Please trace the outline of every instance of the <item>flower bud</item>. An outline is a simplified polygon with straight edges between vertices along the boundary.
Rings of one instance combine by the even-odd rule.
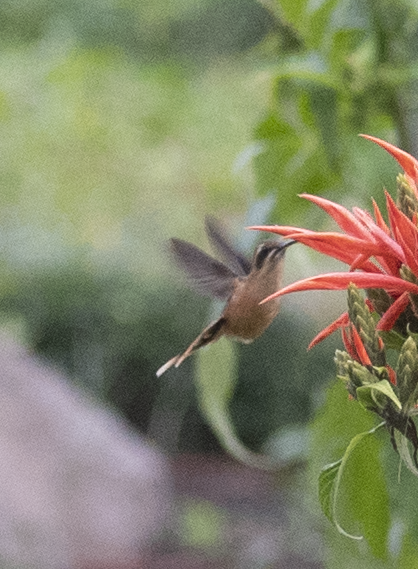
[[[354,284],[350,284],[348,288],[348,310],[350,321],[352,322],[361,338],[367,353],[373,365],[380,367],[386,365],[384,349],[375,328],[375,323],[362,295]]]
[[[349,392],[353,398],[357,399],[357,395],[356,391],[358,387],[378,382],[379,378],[358,362],[352,359],[347,352],[336,350],[334,361],[335,361],[337,369],[337,376],[344,381]]]
[[[418,211],[418,202],[414,191],[409,184],[408,180],[404,174],[399,174],[397,177],[397,205],[400,210],[412,221],[414,216]]]
[[[393,300],[387,292],[383,289],[367,289],[366,292],[368,298],[371,302],[375,311],[380,315],[384,314],[390,307],[393,303]]]
[[[398,360],[397,369],[397,381],[399,392],[399,398],[403,407],[404,412],[407,413],[414,407],[418,397],[418,351],[417,346],[413,338],[409,337],[403,344]]]
[[[405,280],[414,284],[418,284],[418,279],[406,265],[402,265],[399,271],[401,277]],[[410,301],[410,305],[412,309],[415,319],[418,318],[418,295],[414,294],[409,294]]]

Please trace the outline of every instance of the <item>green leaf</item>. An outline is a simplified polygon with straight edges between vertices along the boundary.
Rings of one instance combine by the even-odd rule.
[[[418,345],[418,333],[415,333],[410,330],[410,326],[408,323],[407,328],[407,332],[409,337],[410,335],[415,341]],[[405,342],[405,337],[404,340]]]
[[[283,91],[283,102],[280,107],[280,115],[276,110],[268,116],[264,122],[259,125],[255,135],[263,144],[263,151],[255,157],[253,162],[256,175],[256,187],[258,195],[263,196],[270,194],[274,189],[277,193],[277,203],[274,214],[275,221],[284,220],[288,223],[296,219],[298,213],[301,209],[306,209],[310,206],[298,197],[299,192],[320,193],[331,187],[335,180],[335,172],[330,169],[330,162],[319,141],[321,134],[318,129],[316,118],[312,111],[310,103],[305,92],[299,90],[288,82],[284,81],[279,84],[279,90]],[[296,125],[292,119],[297,113],[304,122],[298,121]]]
[[[312,111],[315,117],[321,137],[324,148],[326,152],[329,163],[332,169],[337,170],[338,168],[340,153],[340,142],[337,99],[337,92],[333,89],[316,86],[313,86],[309,91]]]
[[[416,534],[415,536],[409,527],[408,529],[410,533],[406,533],[403,537],[401,550],[398,558],[398,562],[395,569],[411,569],[411,567],[416,567],[418,562],[418,545],[416,542]]]
[[[355,447],[367,436],[373,434],[386,423],[382,423],[366,432],[358,434],[352,439],[345,452],[343,458],[338,461],[324,467],[321,472],[319,478],[319,498],[322,510],[326,516],[335,526],[341,534],[352,539],[361,540],[364,536],[357,536],[350,534],[344,530],[338,522],[336,513],[338,497],[342,476],[348,460]]]
[[[307,16],[307,12],[306,8],[307,4],[307,0],[279,0],[279,5],[283,16],[285,20],[295,28],[299,33],[303,33],[304,23]]]
[[[199,351],[197,375],[199,391],[204,398],[201,402],[207,407],[214,405],[226,409],[233,393],[236,381],[236,368],[237,362],[233,343],[223,338],[218,341],[210,346],[210,348]]]
[[[274,77],[279,80],[289,79],[298,80],[301,84],[294,82],[305,89],[307,85],[333,89],[340,93],[341,87],[334,76],[328,71],[326,62],[317,53],[311,52],[305,55],[296,57],[294,56],[289,56],[280,61],[281,63],[273,67]]]
[[[397,351],[400,351],[405,341],[405,339],[402,335],[398,333],[393,330],[389,331],[379,331],[379,335],[382,339],[385,345],[385,349],[393,349]]]
[[[416,476],[418,476],[418,470],[415,465],[413,458],[411,454],[410,447],[408,443],[408,439],[401,433],[395,428],[393,432],[396,444],[397,449],[400,457],[410,471]]]
[[[329,25],[334,8],[338,4],[338,0],[326,0],[321,3],[319,8],[313,12],[309,22],[309,43],[313,48],[320,49],[324,36]]]
[[[269,457],[255,453],[245,447],[238,437],[231,421],[228,405],[233,393],[236,381],[237,360],[234,342],[222,338],[206,350],[200,350],[197,359],[197,371],[195,375],[196,379],[199,403],[202,411],[209,424],[212,428],[222,446],[235,458],[251,466],[269,469],[274,467],[273,461]]]
[[[346,530],[350,528],[361,528],[356,531],[363,535],[370,547],[369,559],[376,557],[383,559],[387,556],[387,543],[390,524],[388,489],[385,476],[386,472],[382,464],[382,448],[389,448],[388,437],[364,437],[362,444],[358,445],[343,468],[343,478],[338,495],[338,522]],[[310,468],[310,477],[317,490],[318,473],[324,464],[333,463],[344,455],[348,442],[363,431],[369,432],[376,428],[374,414],[368,412],[356,402],[348,399],[347,391],[342,383],[333,382],[332,386],[328,389],[325,404],[316,417],[312,428],[313,432],[309,458]],[[328,538],[337,544],[338,552],[344,557],[342,549],[353,558],[360,554],[356,545],[358,541],[343,539],[330,524]],[[343,566],[337,563],[328,566],[333,567]],[[322,495],[321,500],[326,504],[326,498]],[[352,567],[351,561],[345,566]],[[394,454],[391,450],[390,457]]]
[[[319,499],[322,511],[329,520],[334,524],[334,483],[343,459],[340,460],[325,466],[321,471],[318,479],[319,493]]]
[[[383,380],[376,383],[360,386],[356,391],[359,403],[366,409],[371,410],[375,410],[376,408],[381,408],[384,403],[380,397],[379,399],[379,394],[382,394],[392,401],[401,410],[402,406],[391,385],[388,380]]]

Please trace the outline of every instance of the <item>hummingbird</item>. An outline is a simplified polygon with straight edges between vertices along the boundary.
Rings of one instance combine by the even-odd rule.
[[[223,336],[228,336],[244,343],[250,343],[264,332],[272,322],[279,310],[279,298],[261,305],[261,301],[278,290],[281,285],[285,252],[288,247],[297,242],[293,240],[269,240],[261,243],[255,250],[251,261],[236,250],[225,236],[225,232],[217,221],[211,217],[205,219],[205,227],[210,242],[225,264],[209,255],[191,243],[175,238],[170,239],[171,251],[178,266],[186,273],[190,287],[200,294],[227,301],[219,318],[209,324],[184,352],[174,357],[158,369],[156,374],[158,378],[173,366],[177,368],[187,358],[201,348],[215,342]]]

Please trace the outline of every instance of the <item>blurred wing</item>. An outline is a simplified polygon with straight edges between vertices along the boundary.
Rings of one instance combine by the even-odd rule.
[[[190,285],[194,290],[200,294],[218,298],[224,300],[228,299],[232,294],[234,286],[234,279],[238,276],[222,263],[211,257],[195,246],[189,243],[179,239],[174,238],[170,240],[171,242],[171,250],[178,266],[186,273]]]
[[[213,217],[207,216],[205,220],[206,230],[211,243],[219,254],[231,269],[237,274],[241,276],[245,276],[249,274],[251,270],[251,262],[243,255],[237,251],[235,249],[224,236],[225,232],[222,227]]]

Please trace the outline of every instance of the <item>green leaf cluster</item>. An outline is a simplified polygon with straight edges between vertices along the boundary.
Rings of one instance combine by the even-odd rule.
[[[409,47],[414,43],[418,28],[418,13],[415,5],[405,0],[385,0],[381,2],[362,2],[354,0],[324,0],[316,2],[277,0],[269,4],[278,21],[277,34],[278,55],[268,68],[272,85],[272,96],[269,110],[256,129],[255,137],[263,143],[263,151],[255,160],[257,190],[263,195],[274,190],[278,196],[274,219],[289,221],[297,208],[297,194],[305,191],[312,193],[339,192],[343,195],[356,193],[356,201],[369,198],[374,189],[390,183],[387,164],[375,150],[353,138],[363,131],[394,141],[406,151],[414,151],[416,144],[414,130],[417,120],[414,99],[414,83],[418,68],[416,50]],[[291,35],[293,42],[285,41]]]
[[[319,496],[322,509],[325,514],[344,537],[365,538],[373,556],[384,560],[388,558],[388,539],[390,524],[390,503],[384,468],[381,461],[382,441],[375,433],[382,428],[382,423],[376,425],[372,415],[364,412],[364,408],[347,399],[347,393],[342,383],[336,383],[328,389],[325,404],[313,422],[312,429],[313,434],[310,463],[312,480],[316,479],[319,471]],[[337,548],[348,548],[351,556],[360,554],[357,545],[346,545],[337,540]]]
[[[397,386],[391,385],[386,367],[362,364],[353,355],[337,350],[335,358],[338,376],[344,383],[352,397],[357,400],[361,407],[376,414],[384,420],[380,424],[354,436],[343,453],[343,457],[324,467],[319,476],[319,496],[322,509],[324,513],[342,535],[358,540],[361,536],[347,531],[339,521],[340,516],[345,514],[346,510],[354,512],[354,518],[363,529],[364,535],[370,530],[367,540],[375,556],[385,559],[388,553],[388,541],[389,507],[388,502],[389,490],[379,469],[382,469],[381,458],[376,454],[376,458],[374,477],[382,477],[379,490],[372,484],[374,491],[367,491],[363,499],[369,504],[368,508],[375,508],[371,501],[385,502],[385,517],[370,520],[369,511],[363,508],[364,502],[359,502],[358,498],[360,491],[357,486],[355,494],[350,494],[350,485],[357,485],[353,477],[358,477],[361,481],[363,491],[369,473],[370,465],[363,464],[361,472],[348,474],[347,467],[355,455],[359,452],[357,448],[363,440],[374,434],[383,427],[387,427],[393,447],[397,452],[403,464],[416,476],[418,475],[417,459],[418,441],[416,426],[413,420],[418,394],[418,349],[413,335],[404,340],[400,335],[401,343],[393,342],[393,346],[399,347],[399,354],[397,364]],[[351,333],[357,333],[373,364],[377,361],[386,362],[384,347],[379,343],[374,321],[365,302],[356,287],[350,285],[348,292],[348,312],[352,328]],[[340,514],[339,505],[345,493],[344,513]],[[326,420],[332,420],[331,409],[325,410]],[[349,352],[356,350],[357,343],[353,342]],[[350,420],[355,421],[354,412]]]

